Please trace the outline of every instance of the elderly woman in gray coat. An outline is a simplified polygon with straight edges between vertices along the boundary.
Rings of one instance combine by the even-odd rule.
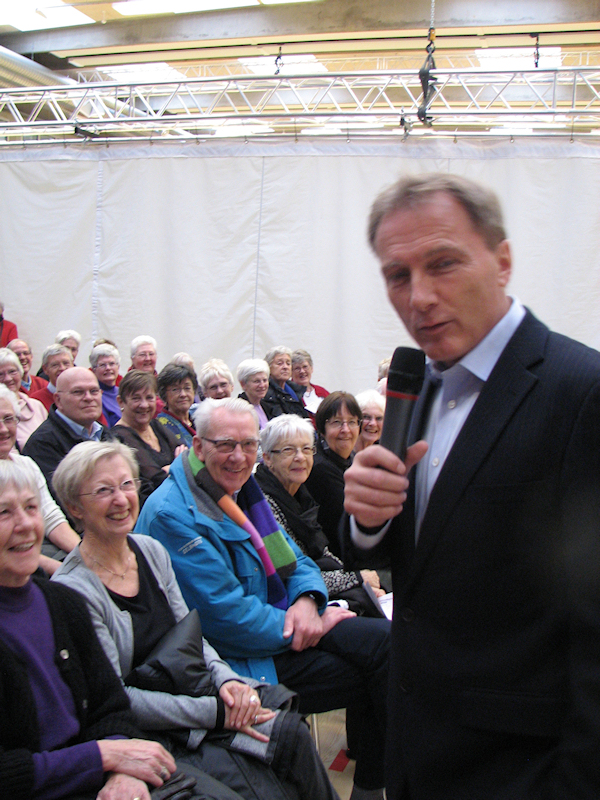
[[[142,729],[160,736],[178,761],[189,761],[233,790],[237,799],[254,800],[257,791],[270,800],[332,800],[336,797],[304,723],[292,724],[293,740],[286,738],[283,724],[277,724],[278,713],[263,707],[255,680],[238,676],[203,639],[203,655],[210,678],[206,693],[199,697],[135,687],[130,673],[144,662],[161,638],[189,613],[163,545],[146,535],[130,534],[139,511],[137,465],[131,450],[120,442],[106,442],[85,442],[75,446],[60,464],[53,477],[54,490],[73,518],[81,523],[83,542],[69,555],[54,578],[72,587],[85,596],[98,637],[114,668],[124,682],[136,720]],[[239,747],[255,756],[251,758],[230,749]]]

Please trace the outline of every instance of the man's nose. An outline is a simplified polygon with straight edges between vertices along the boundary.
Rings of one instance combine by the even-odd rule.
[[[411,276],[410,295],[410,299],[411,307],[419,311],[424,311],[436,302],[435,279],[425,272],[421,273],[415,273]]]

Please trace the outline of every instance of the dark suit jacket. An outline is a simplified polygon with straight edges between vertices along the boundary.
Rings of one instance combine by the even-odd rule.
[[[381,545],[390,549],[393,567],[394,610],[388,728],[388,797],[392,800],[449,800],[599,799],[600,795],[600,421],[600,353],[550,331],[528,312],[498,361],[455,442],[432,491],[416,548],[414,544],[414,491]]]

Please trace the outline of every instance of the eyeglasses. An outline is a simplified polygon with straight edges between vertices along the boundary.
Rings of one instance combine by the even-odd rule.
[[[181,386],[168,386],[166,390],[168,393],[180,395],[178,394],[185,394],[192,393],[193,395],[194,390],[192,385],[185,385]]]
[[[101,499],[105,499],[113,496],[118,489],[124,493],[133,493],[139,490],[141,483],[140,479],[129,479],[116,486],[102,486],[92,492],[84,493],[80,493],[79,497],[90,496]]]
[[[382,423],[383,421],[383,415],[381,415],[375,416],[367,414],[363,414],[363,422],[373,422]]]
[[[291,458],[295,457],[297,453],[307,457],[316,453],[316,445],[306,445],[301,447],[287,446],[277,450],[270,450],[271,454],[279,454],[286,458]]]
[[[145,351],[141,352],[137,352],[134,357],[140,358],[144,358],[144,359],[157,357],[156,356],[156,352],[154,351]]]
[[[114,361],[110,361],[106,362],[98,362],[97,365],[97,369],[106,369],[110,368],[111,369],[117,367],[117,363]]]
[[[330,425],[333,429],[341,429],[345,424],[350,430],[358,428],[359,424],[358,420],[354,419],[349,420],[335,419],[326,420],[326,424]]]
[[[246,439],[242,441],[238,441],[231,439],[214,440],[206,437],[200,437],[205,441],[211,442],[219,453],[228,454],[233,453],[239,444],[244,453],[249,454],[256,454],[258,449],[259,441],[258,439]]]
[[[97,397],[102,391],[98,388],[91,389],[82,389],[70,390],[66,392],[56,392],[59,394],[67,393],[79,399],[81,399],[88,394],[93,397]]]
[[[12,367],[0,372],[0,382],[4,379],[9,376],[13,377],[14,376],[19,375],[19,371],[16,367]]]
[[[18,423],[18,418],[14,415],[7,415],[3,417],[0,417],[0,422],[2,422],[6,428],[10,426],[15,425]]]

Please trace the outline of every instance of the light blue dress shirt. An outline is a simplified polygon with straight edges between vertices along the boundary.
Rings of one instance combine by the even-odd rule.
[[[57,409],[56,413],[78,436],[85,440],[95,441],[99,441],[104,427],[96,421],[92,422],[91,434],[85,426],[80,425],[67,417]]]

